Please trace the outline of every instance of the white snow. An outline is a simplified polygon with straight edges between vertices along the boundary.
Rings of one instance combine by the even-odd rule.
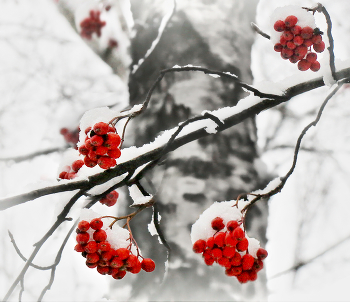
[[[149,203],[152,199],[153,197],[152,195],[148,196],[144,196],[140,190],[137,185],[134,184],[128,188],[129,190],[130,197],[132,198],[134,202],[132,205],[133,206],[137,205],[141,205]]]

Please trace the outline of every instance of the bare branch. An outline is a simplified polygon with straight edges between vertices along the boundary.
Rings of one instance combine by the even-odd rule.
[[[251,25],[252,29],[263,37],[267,39],[268,39],[272,38],[267,34],[262,31],[255,23],[251,22]]]

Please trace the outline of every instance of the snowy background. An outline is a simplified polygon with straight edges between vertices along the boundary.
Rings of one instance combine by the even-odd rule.
[[[52,148],[64,149],[66,144],[59,130],[64,127],[75,130],[84,111],[98,106],[115,106],[116,111],[125,108],[128,96],[126,84],[113,74],[109,67],[94,54],[58,12],[54,2],[38,0],[27,1],[23,0],[13,1],[2,0],[0,20],[0,159],[0,197],[18,194],[36,188],[55,183],[63,151],[36,157],[27,161],[5,160]],[[348,132],[350,109],[350,87],[343,87],[328,105],[318,126],[310,131],[304,139],[296,170],[281,193],[271,199],[267,249],[270,255],[266,261],[270,301],[350,301],[347,286],[349,282],[350,256],[349,190],[350,170],[349,162],[350,142]],[[324,87],[292,99],[287,105],[261,113],[257,119],[262,159],[270,172],[276,175],[284,175],[291,165],[294,145],[300,132],[315,116],[330,87]],[[5,292],[22,268],[23,263],[15,252],[7,234],[10,229],[23,255],[29,255],[35,242],[40,239],[62,208],[62,201],[67,199],[65,193],[43,198],[0,212],[0,285],[0,296],[4,297]],[[74,243],[74,238],[68,243],[57,271],[55,282],[45,297],[45,301],[98,301],[108,292],[110,276],[96,276],[96,271],[87,269],[79,254],[73,251]],[[296,66],[280,58],[279,54],[273,51],[273,45],[269,40],[257,35],[252,55],[252,68],[256,85],[260,82],[283,82],[283,86],[322,75],[323,70],[317,73],[298,71]],[[326,0],[321,3],[326,6],[333,20],[333,34],[338,68],[349,66],[350,41],[347,37],[350,31],[350,0]],[[316,3],[312,1],[260,0],[256,22],[263,31],[271,33],[270,15],[276,7],[290,4],[311,7]],[[30,269],[25,282],[24,302],[35,299],[48,281],[49,273]],[[43,266],[52,264],[60,240],[55,235],[47,246],[37,257],[35,263]],[[315,21],[322,31],[326,31],[324,18],[318,13]],[[300,263],[307,263],[297,270],[285,271]],[[105,206],[98,205],[93,209],[98,212],[100,206],[107,215]],[[68,230],[68,226],[61,226],[62,233]],[[12,300],[18,300],[15,293]]]

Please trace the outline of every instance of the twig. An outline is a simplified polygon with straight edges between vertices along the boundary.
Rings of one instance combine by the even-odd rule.
[[[251,22],[251,26],[253,30],[262,36],[267,39],[270,39],[271,38],[270,35],[267,34],[262,31],[255,23]]]
[[[38,156],[45,155],[57,152],[65,151],[68,148],[64,147],[66,148],[53,148],[45,150],[39,151],[29,154],[21,156],[13,157],[6,157],[0,158],[0,161],[12,161],[16,163],[32,159]]]

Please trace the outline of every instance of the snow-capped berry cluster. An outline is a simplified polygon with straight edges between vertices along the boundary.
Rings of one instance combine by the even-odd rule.
[[[81,21],[80,25],[81,29],[81,33],[80,33],[83,38],[90,40],[92,39],[92,34],[95,33],[99,38],[101,35],[101,29],[106,25],[105,21],[100,20],[100,11],[96,10],[97,11],[91,10],[89,13],[89,17],[88,17]]]
[[[255,281],[257,278],[257,272],[263,268],[263,259],[267,257],[267,251],[261,248],[256,251],[255,257],[248,252],[249,242],[245,235],[244,231],[241,227],[241,222],[236,220],[231,220],[224,224],[224,220],[220,217],[216,217],[211,222],[211,227],[216,233],[212,236],[206,239],[199,239],[193,243],[193,250],[195,253],[199,253],[203,254],[204,262],[209,266],[215,262],[224,267],[226,276],[235,276],[239,282],[244,283],[251,281]]]
[[[84,164],[83,160],[75,160],[72,164],[71,166],[66,165],[61,173],[60,171],[59,178],[62,179],[72,179],[76,177],[77,175],[77,173]]]
[[[100,203],[105,205],[109,207],[110,207],[116,204],[117,200],[119,196],[119,193],[117,191],[113,190],[100,200]]]
[[[76,144],[78,143],[79,139],[79,133],[80,129],[78,128],[72,131],[67,128],[64,128],[60,129],[60,134],[63,135],[64,138],[67,143],[72,144],[76,149]]]
[[[80,154],[84,155],[84,162],[86,166],[92,168],[98,164],[102,169],[108,169],[114,167],[116,164],[116,159],[120,157],[121,153],[119,148],[121,141],[120,136],[116,133],[116,129],[112,126],[106,123],[102,122],[97,122],[92,128],[88,127],[85,131],[86,136],[85,141],[78,149]]]
[[[292,63],[298,63],[298,70],[305,71],[309,69],[315,72],[320,69],[320,64],[317,60],[317,53],[323,52],[325,48],[325,44],[322,39],[322,33],[314,24],[314,17],[301,8],[296,8],[292,6],[287,6],[289,7],[280,8],[280,11],[275,16],[279,16],[278,20],[273,23],[274,30],[278,33],[278,40],[272,39],[274,43],[274,49],[276,52],[280,52],[282,58],[290,61]],[[290,14],[284,18],[283,17],[289,10],[295,14]]]
[[[96,268],[99,273],[103,275],[109,274],[115,279],[122,279],[126,274],[128,272],[135,274],[139,273],[142,269],[147,272],[152,272],[155,268],[155,264],[153,260],[149,258],[143,258],[139,253],[137,248],[137,256],[131,251],[132,243],[125,245],[126,241],[122,247],[118,247],[114,238],[110,238],[113,231],[110,229],[103,228],[103,221],[99,218],[95,218],[90,221],[84,220],[79,222],[76,232],[77,232],[76,238],[77,244],[74,249],[86,258],[86,265],[90,268]],[[142,261],[139,260],[140,257]]]

